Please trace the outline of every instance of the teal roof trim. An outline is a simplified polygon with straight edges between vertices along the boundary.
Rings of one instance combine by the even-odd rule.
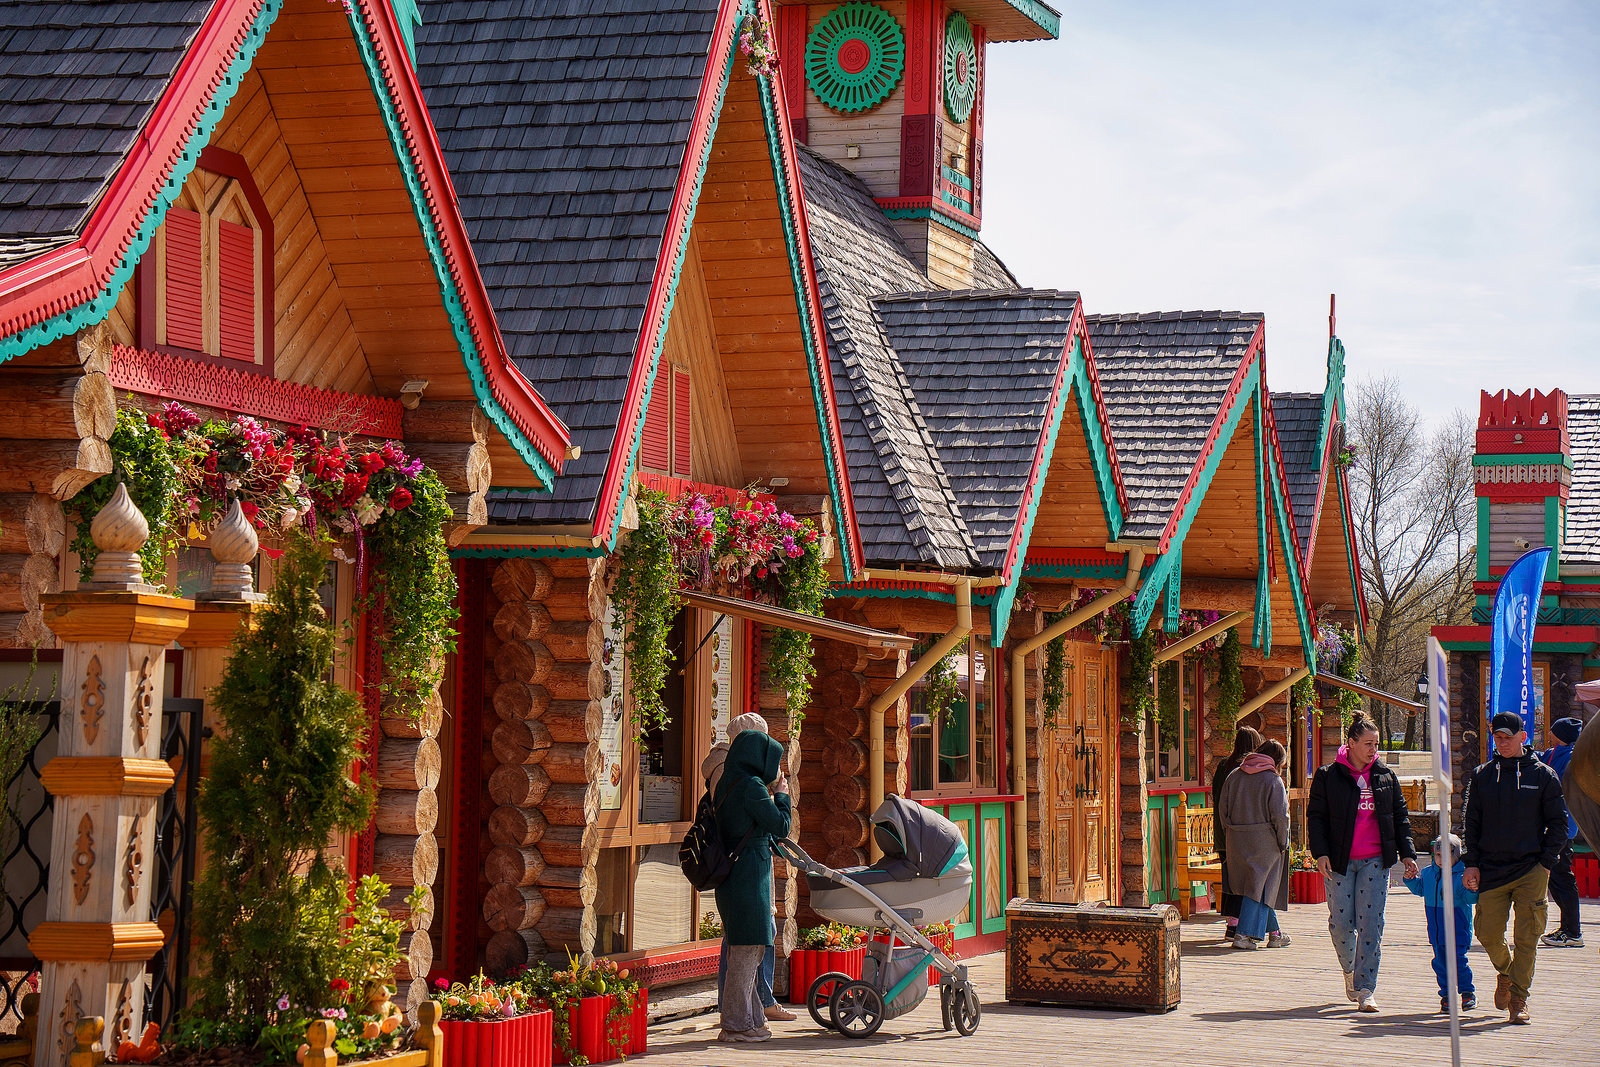
[[[154,202],[101,291],[93,298],[6,338],[0,340],[0,363],[103,320],[111,311],[179,192],[199,161],[199,157],[247,73],[262,42],[282,8],[282,0],[266,0],[244,37],[232,63],[219,81],[213,95],[201,113],[166,182],[154,193]]]
[[[1181,618],[1181,595],[1182,545],[1173,550],[1174,559],[1167,579],[1164,609],[1163,628],[1167,634],[1177,634]]]
[[[1059,39],[1060,29],[1060,15],[1051,8],[1037,0],[1007,0],[1010,6],[1031,20],[1049,35],[1051,39]]]
[[[1254,627],[1253,646],[1270,654],[1271,640],[1270,588],[1269,578],[1271,546],[1267,515],[1266,459],[1264,454],[1269,450],[1264,440],[1258,440],[1254,453],[1256,520],[1258,539],[1258,564],[1256,596],[1254,610]],[[1256,425],[1263,437],[1265,428],[1261,389],[1256,389],[1251,401],[1251,406]]]
[[[1289,574],[1291,598],[1295,608],[1296,618],[1306,659],[1312,673],[1316,673],[1315,639],[1311,624],[1311,613],[1295,547],[1298,543],[1291,525],[1287,501],[1283,489],[1284,481],[1280,457],[1276,449],[1269,449],[1270,459],[1269,477],[1276,514],[1276,528],[1281,544],[1285,546],[1284,555]]]
[[[1087,359],[1082,356],[1081,341],[1075,344],[1072,368],[1072,390],[1091,455],[1093,469],[1107,527],[1108,541],[1115,541],[1120,537],[1126,517],[1116,486],[1116,472],[1110,457],[1110,438],[1106,428],[1100,421],[1099,410],[1095,404]]]

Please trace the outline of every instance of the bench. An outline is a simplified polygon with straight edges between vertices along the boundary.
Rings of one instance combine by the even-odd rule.
[[[1174,874],[1179,894],[1178,905],[1181,918],[1188,918],[1192,910],[1192,883],[1199,882],[1220,886],[1222,879],[1221,859],[1214,844],[1213,808],[1209,807],[1190,807],[1185,796],[1176,812],[1174,851]]]

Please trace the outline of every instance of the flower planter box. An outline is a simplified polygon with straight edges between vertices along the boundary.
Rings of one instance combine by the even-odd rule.
[[[550,1067],[552,1054],[552,1014],[547,1010],[502,1020],[450,1020],[439,1023],[450,1051],[450,1067]]]
[[[1579,895],[1584,898],[1593,898],[1600,897],[1600,858],[1594,853],[1576,853],[1573,858],[1573,872],[1578,884]]]
[[[592,1065],[647,1051],[648,990],[640,989],[635,996],[632,1014],[614,1024],[614,1031],[608,1035],[607,1021],[616,999],[614,994],[585,997],[566,1005],[571,1053],[584,1056]],[[569,1052],[556,1045],[552,1034],[552,1059],[554,1063],[569,1063]]]
[[[1319,871],[1291,871],[1291,889],[1290,898],[1292,903],[1303,904],[1318,904],[1326,902],[1326,889],[1324,879]]]
[[[828,972],[840,972],[853,979],[860,979],[865,955],[865,946],[845,950],[823,949],[795,949],[790,956],[790,975],[788,1001],[794,1004],[804,1003],[810,987],[817,977]]]

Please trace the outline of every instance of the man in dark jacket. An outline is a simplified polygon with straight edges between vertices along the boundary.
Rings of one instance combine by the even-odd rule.
[[[1569,806],[1568,839],[1550,876],[1549,896],[1558,906],[1560,920],[1556,931],[1542,938],[1541,943],[1549,947],[1584,947],[1580,916],[1580,897],[1573,869],[1573,849],[1580,836]],[[1577,740],[1583,725],[1582,721],[1574,717],[1566,717],[1551,723],[1550,731],[1556,742],[1552,748],[1540,754],[1540,759],[1553,770],[1565,786],[1565,772],[1572,755],[1572,743]]]
[[[1503,711],[1495,714],[1490,723],[1495,749],[1494,758],[1474,770],[1466,785],[1464,820],[1464,887],[1479,894],[1474,930],[1498,973],[1495,1007],[1508,1011],[1511,1023],[1525,1024],[1531,1020],[1526,1006],[1534,973],[1536,949],[1547,922],[1546,895],[1551,872],[1567,839],[1568,816],[1560,782],[1553,771],[1525,747],[1527,736],[1519,714]],[[1514,908],[1513,953],[1505,944],[1506,924]]]

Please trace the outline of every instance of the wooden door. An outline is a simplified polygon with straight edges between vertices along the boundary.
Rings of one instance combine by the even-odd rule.
[[[1078,899],[1082,903],[1105,901],[1109,896],[1110,825],[1116,820],[1116,806],[1106,786],[1105,772],[1115,731],[1111,726],[1106,690],[1107,674],[1106,653],[1102,650],[1086,656],[1080,672],[1080,688],[1083,694],[1079,767],[1082,783],[1079,788],[1081,868],[1082,874]]]
[[[1058,719],[1050,747],[1048,802],[1041,816],[1052,834],[1046,883],[1050,900],[1068,903],[1086,903],[1111,899],[1114,894],[1118,812],[1116,788],[1117,735],[1116,652],[1079,644],[1068,644],[1065,685],[1069,695]]]
[[[1049,869],[1043,873],[1051,902],[1077,903],[1080,877],[1078,844],[1079,806],[1076,794],[1081,784],[1076,749],[1076,660],[1069,642],[1064,671],[1067,697],[1057,719],[1050,746],[1049,804],[1047,812],[1041,813],[1051,834],[1051,847],[1048,851]]]

